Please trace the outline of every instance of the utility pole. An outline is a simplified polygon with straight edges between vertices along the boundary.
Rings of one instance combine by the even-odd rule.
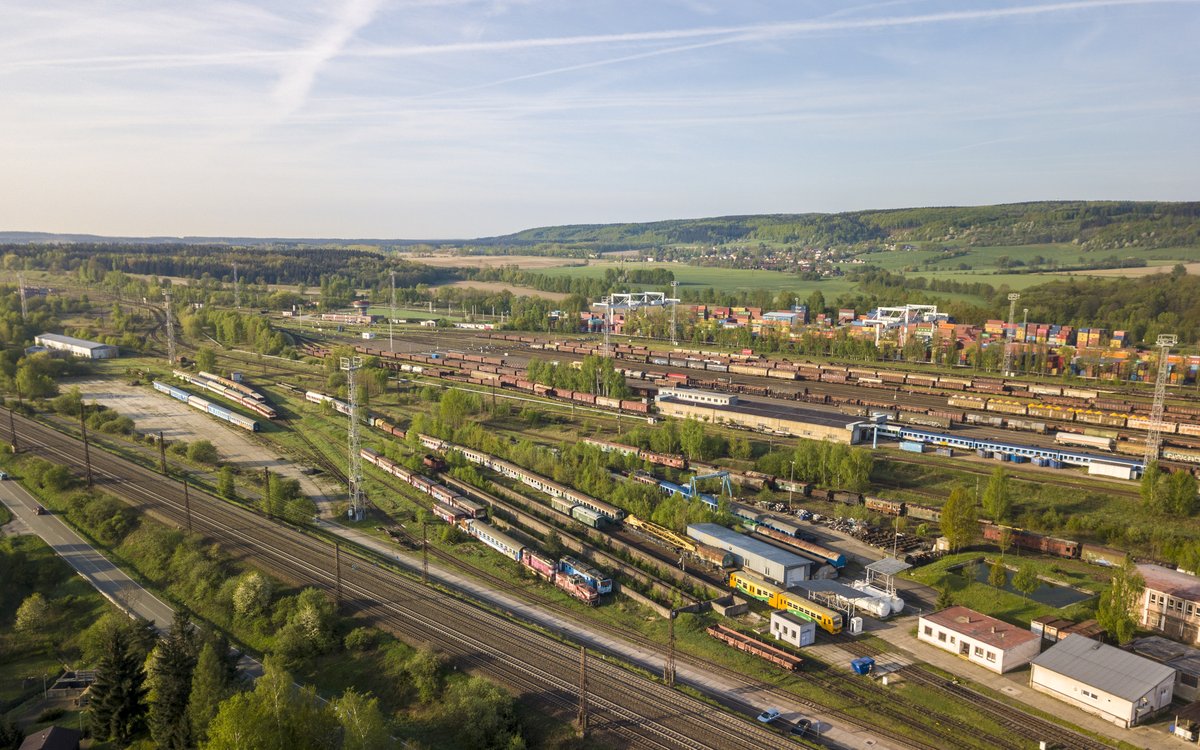
[[[85,418],[85,405],[81,398],[80,405],[80,420],[85,457],[87,487],[93,488],[93,475],[90,460],[90,451]]]
[[[363,504],[362,475],[359,429],[359,411],[357,387],[357,373],[362,368],[362,356],[340,357],[340,369],[346,372],[350,411],[348,435],[348,492],[350,504],[349,516],[354,520],[362,520],[364,512]]]
[[[1004,345],[1004,356],[1002,372],[1005,376],[1013,376],[1013,358],[1014,354],[1013,345],[1009,343],[1006,338]],[[1014,324],[1015,310],[1016,301],[1020,299],[1020,294],[1015,292],[1007,295],[1010,304],[1010,308],[1007,322],[1008,328],[1013,328]]]
[[[15,454],[19,452],[19,448],[17,434],[15,428],[14,410],[10,407],[9,407],[8,411],[12,452]]]
[[[672,290],[671,311],[671,336],[673,345],[678,345],[678,334],[676,312],[677,305],[679,301],[677,298],[677,280],[673,279],[671,283]]]
[[[186,529],[190,534],[192,531],[192,518],[190,508],[189,480],[189,475],[187,471],[183,472],[182,480],[184,492],[185,513],[186,523]]]
[[[1169,369],[1169,350],[1178,343],[1178,337],[1173,334],[1161,334],[1157,336],[1156,345],[1159,349],[1159,353],[1152,410],[1144,457],[1144,462],[1147,466],[1158,459],[1163,425],[1162,421],[1167,380]]]
[[[22,322],[26,322],[28,317],[26,290],[22,274],[18,274],[19,295],[21,307]]]
[[[160,430],[158,434],[159,438],[158,442],[160,450],[160,473],[166,476],[167,470],[165,455],[165,441],[163,432]]]
[[[268,468],[264,466],[263,473],[263,488],[262,501],[264,512],[267,517],[271,517],[270,486],[270,473]]]
[[[586,737],[588,730],[587,678],[586,649],[581,644],[580,651],[579,701],[577,719],[577,727],[581,737]]]
[[[396,300],[395,277],[395,272],[393,269],[390,274],[391,282],[391,299],[389,319],[389,351],[394,352],[393,323],[396,316]]]
[[[792,508],[794,499],[794,468],[795,460],[790,461],[789,478],[789,512]]]
[[[237,264],[235,261],[232,265],[233,269],[233,282],[235,298],[235,308],[240,309],[240,290],[238,280],[238,269]]]
[[[675,632],[674,623],[676,615],[675,609],[672,609],[669,614],[669,640],[667,657],[664,669],[664,681],[668,687],[673,687],[675,683]]]
[[[335,579],[335,599],[337,608],[340,610],[342,602],[341,580],[340,573],[340,544],[335,540],[334,545]]]
[[[171,300],[171,295],[169,290],[163,290],[163,294],[165,299],[166,327],[168,346],[168,357],[171,365],[175,366],[177,362],[176,357],[176,348],[175,339],[172,321]]]

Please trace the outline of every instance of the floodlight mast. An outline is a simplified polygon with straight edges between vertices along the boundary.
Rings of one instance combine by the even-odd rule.
[[[1015,352],[1012,345],[1005,338],[1004,347],[1004,358],[1002,371],[1005,376],[1013,376],[1013,361]],[[1020,299],[1020,293],[1009,293],[1007,297],[1010,303],[1010,308],[1008,318],[1008,328],[1013,328],[1014,324],[1016,302]],[[1014,343],[1016,338],[1014,331]]]

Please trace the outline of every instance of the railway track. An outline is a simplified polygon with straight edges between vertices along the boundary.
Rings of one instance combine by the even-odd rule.
[[[410,641],[434,643],[457,660],[533,696],[544,706],[562,712],[577,706],[578,647],[532,631],[486,609],[429,588],[393,570],[368,562],[341,567],[341,578],[335,578],[333,545],[201,493],[191,492],[190,515],[179,487],[173,482],[109,454],[96,451],[91,462],[100,487],[180,527],[189,523],[195,531],[218,541],[236,555],[243,556],[290,580],[336,592],[344,607],[360,613]],[[731,750],[795,747],[787,738],[748,722],[735,721],[704,703],[599,659],[593,659],[588,674],[588,701],[591,727],[620,739],[626,746],[650,748],[727,748]],[[24,445],[36,441],[35,452],[72,465],[79,465],[83,448],[75,441],[28,419],[17,418]],[[9,437],[5,424],[0,433]]]
[[[957,682],[940,677],[918,667],[910,666],[898,671],[905,679],[937,689],[970,705],[1007,729],[1030,737],[1034,740],[1046,740],[1050,745],[1067,750],[1111,750],[1113,744],[1100,741],[1061,726],[979,693]]]

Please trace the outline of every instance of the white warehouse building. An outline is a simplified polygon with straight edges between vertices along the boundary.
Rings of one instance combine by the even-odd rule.
[[[76,357],[91,359],[102,359],[115,358],[119,356],[119,347],[57,334],[47,333],[35,336],[35,343],[49,350],[65,352]]]
[[[1080,635],[1072,634],[1032,660],[1030,683],[1032,688],[1125,728],[1138,724],[1170,706],[1176,677],[1174,668]]]

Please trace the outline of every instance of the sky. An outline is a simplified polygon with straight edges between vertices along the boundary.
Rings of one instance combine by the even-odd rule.
[[[0,230],[166,235],[378,238],[473,238],[556,224],[626,222],[756,213],[793,213],[1061,199],[1200,200],[1200,4],[1195,0],[932,1],[746,0],[87,0],[4,0],[0,13]]]

